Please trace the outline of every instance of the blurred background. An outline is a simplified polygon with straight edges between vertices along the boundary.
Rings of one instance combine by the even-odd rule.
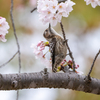
[[[72,8],[74,9],[70,14],[68,18],[63,18],[62,21],[63,24],[66,32],[66,37],[68,40],[68,42],[76,62],[80,66],[78,70],[83,72],[85,76],[87,74],[91,66],[93,60],[96,54],[100,48],[100,8],[98,5],[95,9],[91,7],[91,5],[86,6],[86,2],[83,1],[85,0],[72,0],[77,4]],[[41,40],[46,41],[43,37],[43,35],[42,35],[44,31],[48,26],[48,24],[44,25],[43,24],[43,23],[39,21],[39,15],[36,10],[32,13],[30,12],[35,6],[36,8],[36,0],[14,0],[14,10],[13,12],[14,20],[19,41],[21,50],[21,54],[22,66],[21,72],[29,73],[30,72],[38,72],[42,70],[47,66],[42,65],[41,61],[37,60],[34,55],[33,51],[30,47],[32,43],[36,44],[37,42]],[[19,100],[78,100],[82,99],[89,100],[100,100],[100,96],[93,94],[75,91],[67,89],[54,89],[42,88],[40,89],[28,89],[20,90]],[[0,0],[0,16],[5,17],[10,26],[9,32],[6,36],[7,41],[8,42],[4,43],[0,41],[0,65],[1,65],[7,61],[14,55],[17,50],[17,47],[11,24],[10,15],[10,5],[11,1],[9,0]],[[18,73],[18,56],[16,56],[12,61],[5,66],[1,68],[0,67],[0,72],[1,74],[5,74]],[[0,91],[0,100],[16,100],[16,91]],[[94,77],[100,79],[100,55],[96,61],[96,62],[92,72],[92,77]],[[54,29],[60,34],[61,34],[61,29],[59,23],[58,24]],[[68,60],[71,58],[67,57],[65,58]]]

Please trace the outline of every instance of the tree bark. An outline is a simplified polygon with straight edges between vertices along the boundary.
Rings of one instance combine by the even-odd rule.
[[[91,93],[98,94],[99,96],[100,92],[100,80],[95,78],[91,78],[91,81],[89,82],[86,81],[86,76],[82,75],[78,75],[78,74],[74,72],[60,73],[51,73],[43,71],[39,72],[33,73],[28,73],[12,74],[0,74],[0,90],[16,90],[21,89],[38,88],[59,88],[70,89],[80,91]]]

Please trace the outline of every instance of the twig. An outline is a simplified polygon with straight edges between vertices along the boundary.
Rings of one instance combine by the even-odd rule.
[[[17,90],[17,95],[16,100],[18,100],[19,94],[19,90]]]
[[[32,11],[31,9],[31,13],[35,11],[37,8],[36,6]]]
[[[58,4],[59,3],[67,1],[68,0],[58,0]]]
[[[58,0],[58,3],[64,2],[68,0]],[[36,6],[32,11],[31,9],[31,13],[35,11],[37,8]]]
[[[14,33],[14,35],[15,37],[18,50],[18,55],[19,67],[19,74],[21,71],[21,60],[20,53],[21,55],[20,51],[20,48],[18,40],[16,33],[16,31],[13,18],[13,13],[12,15],[13,9],[13,0],[11,0],[11,6],[10,13],[12,25]],[[17,89],[17,96],[16,100],[18,100],[19,95],[19,91]]]
[[[17,55],[18,51],[8,60],[8,61],[0,66],[0,68],[1,68],[7,64]]]
[[[63,37],[66,42],[66,38],[64,30],[62,23],[61,21],[60,24],[62,31]]]
[[[99,50],[94,59],[89,72],[88,75],[89,80],[90,79],[90,75],[94,66],[94,64],[97,58],[100,53],[100,50]]]
[[[67,41],[66,38],[64,30],[62,23],[61,21],[60,24],[62,31],[63,37],[65,41],[69,52],[69,56],[71,57],[73,64],[73,70],[75,73],[75,63],[74,58],[71,51]]]
[[[18,56],[19,62],[19,72],[20,74],[21,67],[21,63],[20,52],[20,48],[18,40],[16,33],[16,31],[13,18],[13,13],[12,15],[13,9],[13,0],[11,0],[11,8],[10,13],[12,25],[14,33],[14,34],[16,41],[18,50],[19,58]]]

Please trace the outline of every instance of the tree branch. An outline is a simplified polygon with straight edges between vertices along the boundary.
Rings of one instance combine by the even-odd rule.
[[[73,64],[73,70],[75,73],[75,63],[74,58],[70,49],[69,45],[68,44],[68,40],[67,42],[65,34],[64,29],[61,21],[60,24],[62,31],[63,37],[66,43],[68,51],[69,51],[69,56],[71,57]]]
[[[95,57],[91,66],[91,68],[87,76],[89,80],[91,80],[90,75],[92,71],[94,64],[97,58],[100,53],[100,50],[99,50]]]
[[[8,61],[0,66],[0,68],[1,68],[7,64],[17,55],[18,51],[8,60]]]
[[[20,52],[20,48],[17,36],[15,27],[14,22],[13,15],[12,11],[13,13],[13,0],[11,0],[11,8],[10,13],[12,25],[14,33],[14,35],[16,40],[18,51],[19,57],[18,55],[19,63],[19,72],[20,74],[21,67],[21,63]]]
[[[91,78],[91,83],[86,83],[84,80],[84,78],[87,76],[79,75],[78,74],[73,72],[61,73],[50,73],[45,70],[45,71],[38,72],[34,73],[28,73],[12,74],[0,74],[0,90],[16,90],[21,89],[38,88],[59,88],[70,89],[80,91],[91,93],[97,94],[100,95],[100,81],[99,79]]]
[[[31,9],[31,13],[35,11],[36,9],[37,11],[37,7],[35,7],[32,11]]]
[[[12,25],[14,33],[14,35],[15,37],[18,50],[18,55],[19,67],[19,74],[21,71],[21,59],[20,55],[21,55],[20,51],[20,47],[17,36],[15,27],[14,23],[13,14],[13,0],[11,0],[11,6],[10,13]],[[17,91],[17,96],[16,100],[18,100],[19,95],[19,91]]]

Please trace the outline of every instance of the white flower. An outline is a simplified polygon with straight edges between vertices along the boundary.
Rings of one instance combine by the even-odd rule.
[[[98,0],[97,3],[100,7],[100,0]]]
[[[50,11],[55,14],[57,10],[58,1],[56,0],[52,1],[50,1],[49,6]]]
[[[43,23],[44,24],[48,23],[49,22],[51,18],[47,16],[45,16],[42,14],[39,15],[40,18],[39,18]]]
[[[63,12],[58,12],[57,15],[58,22],[61,22],[62,16],[64,17],[68,17],[69,13]]]
[[[72,11],[73,10],[72,6],[76,4],[75,3],[69,0],[68,0],[65,2],[66,6],[66,13],[68,13]]]
[[[100,7],[100,0],[83,0],[86,1],[86,5],[92,4],[91,5],[94,9],[98,4]]]
[[[6,42],[5,36],[8,32],[9,27],[10,28],[7,22],[6,23],[6,19],[2,17],[0,17],[0,39],[2,42]]]
[[[62,15],[64,17],[68,17],[70,11],[71,12],[73,10],[72,6],[76,4],[75,3],[69,0],[68,0],[64,3],[60,3],[58,6],[58,11],[57,15],[58,13],[58,17],[61,21]]]
[[[50,22],[52,26],[55,26],[57,23],[59,19],[57,19],[56,15],[55,15],[51,17]]]
[[[62,2],[63,3],[61,3],[57,6],[58,10],[58,12],[65,12],[66,10],[66,4]]]
[[[43,2],[44,4],[43,0],[38,0],[37,4],[38,3],[37,7],[37,11],[40,13],[43,11],[41,10],[43,7]]]
[[[54,26],[58,23],[56,22],[61,22],[62,16],[64,17],[68,17],[70,11],[71,12],[73,10],[72,6],[76,4],[75,3],[69,0],[64,3],[63,2],[59,4],[58,5],[58,1],[56,0],[38,0],[38,3],[37,10],[40,14],[40,18],[39,19],[45,24],[49,22],[50,23]]]

